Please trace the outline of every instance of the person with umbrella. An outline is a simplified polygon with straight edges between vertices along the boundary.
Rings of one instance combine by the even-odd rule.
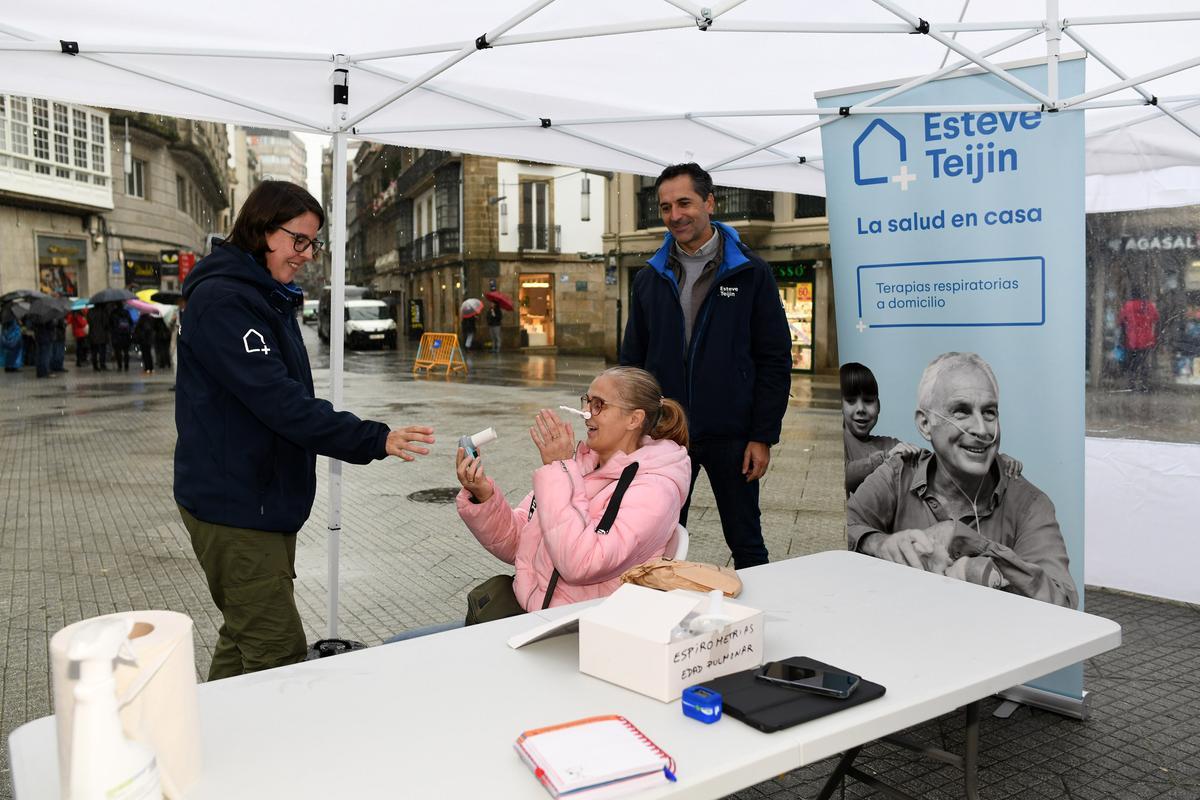
[[[95,305],[87,310],[88,338],[93,370],[97,372],[108,370],[108,342],[109,338],[107,312],[106,306],[101,305]]]
[[[223,616],[209,674],[210,681],[303,661],[309,649],[294,596],[296,535],[309,516],[316,494],[316,459],[319,454],[361,465],[393,455],[407,461],[429,452],[433,429],[422,425],[392,430],[385,423],[361,419],[315,396],[309,360],[297,318],[304,294],[293,281],[298,271],[319,254],[325,243],[316,237],[325,220],[322,205],[304,189],[287,181],[261,182],[246,199],[227,241],[216,240],[212,253],[199,262],[183,283],[187,308],[182,314],[177,346],[176,423],[178,434],[174,465],[174,496],[213,600]]]
[[[493,290],[485,293],[485,297],[490,301],[490,307],[487,314],[487,323],[490,331],[493,353],[499,353],[501,348],[501,333],[503,318],[502,306],[511,311],[513,307],[511,300],[504,293]]]
[[[463,302],[461,309],[461,313],[463,320],[462,325],[464,337],[463,346],[463,350],[469,350],[472,346],[476,332],[476,321],[483,308],[483,302],[476,298],[469,298]]]
[[[74,309],[67,314],[67,322],[71,329],[76,347],[76,363],[77,369],[86,366],[88,359],[87,339],[88,335],[88,324],[84,309]]]
[[[3,352],[4,372],[9,373],[14,373],[19,371],[23,364],[23,349],[20,325],[10,306],[5,305],[0,312],[0,348]]]
[[[133,319],[129,311],[123,303],[111,303],[112,308],[108,313],[109,340],[117,363],[116,368],[121,371],[128,371],[130,363],[130,351],[133,341]]]

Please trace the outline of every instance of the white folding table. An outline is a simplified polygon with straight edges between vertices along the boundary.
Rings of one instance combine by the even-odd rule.
[[[1109,620],[846,552],[825,552],[741,571],[746,590],[737,602],[766,611],[766,660],[804,655],[856,672],[888,689],[880,699],[773,734],[763,734],[729,717],[708,726],[682,716],[678,701],[664,704],[578,672],[577,635],[563,636],[513,650],[504,643],[508,637],[563,612],[560,608],[199,686],[204,765],[201,779],[188,794],[189,800],[248,797],[473,797],[545,798],[545,791],[513,751],[512,743],[520,731],[588,716],[615,713],[626,716],[676,759],[678,782],[647,791],[640,798],[716,798],[894,733],[1120,645],[1120,627]],[[9,738],[16,799],[58,798],[54,717],[46,717],[19,727]]]

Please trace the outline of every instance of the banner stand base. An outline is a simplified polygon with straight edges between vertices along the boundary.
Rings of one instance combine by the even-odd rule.
[[[1090,692],[1084,690],[1081,698],[1074,698],[1024,685],[999,692],[997,696],[1009,701],[1015,702],[1053,712],[1067,717],[1083,720],[1088,719],[1090,708]]]

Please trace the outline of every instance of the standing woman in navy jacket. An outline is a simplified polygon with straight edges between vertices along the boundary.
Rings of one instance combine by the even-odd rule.
[[[432,428],[417,425],[393,431],[381,422],[362,420],[315,397],[307,353],[296,318],[304,296],[294,282],[297,272],[325,246],[316,236],[325,221],[321,205],[303,188],[284,181],[264,181],[249,194],[227,241],[219,242],[188,276],[182,290],[188,306],[182,316],[178,346],[174,495],[214,601],[224,616],[208,676],[211,680],[303,661],[308,648],[293,593],[296,534],[308,518],[315,496],[317,454],[361,464],[393,455],[408,461],[430,451],[416,443],[433,443]]]

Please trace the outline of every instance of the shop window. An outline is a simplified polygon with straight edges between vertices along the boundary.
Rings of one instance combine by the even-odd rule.
[[[519,250],[550,251],[551,243],[549,197],[549,181],[522,181],[520,191]]]
[[[61,237],[37,235],[39,279],[40,290],[49,293],[59,292],[66,296],[79,296],[78,280],[80,276],[86,274],[86,261],[87,245],[86,240]]]
[[[518,307],[521,342],[522,346],[549,346],[555,344],[554,329],[554,298],[553,275],[546,273],[527,274],[523,273],[519,277]]]

